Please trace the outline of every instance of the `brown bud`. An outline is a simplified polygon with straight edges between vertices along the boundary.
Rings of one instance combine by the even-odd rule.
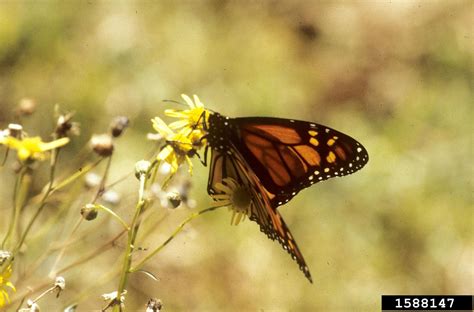
[[[168,200],[172,207],[172,208],[176,208],[181,204],[182,200],[181,195],[177,192],[171,192],[167,194],[167,196]]]
[[[23,129],[22,125],[18,124],[14,124],[12,123],[8,125],[8,132],[9,136],[19,139],[22,139],[23,135]]]
[[[103,157],[107,157],[111,155],[112,155],[114,148],[112,137],[108,134],[102,134],[100,135],[93,135],[91,139],[91,145],[93,150],[99,155]]]
[[[115,118],[114,119],[110,125],[112,136],[115,137],[119,137],[128,126],[129,124],[129,120],[127,117],[123,116],[119,116]]]
[[[72,122],[73,113],[66,113],[68,114],[63,114],[59,115],[55,131],[58,137],[66,137],[70,133],[75,134],[73,135],[78,135],[80,131],[79,128],[79,124],[76,122]]]
[[[35,111],[37,106],[35,100],[34,100],[30,98],[24,98],[22,99],[21,99],[18,105],[18,113],[25,116],[33,114]]]
[[[148,301],[147,306],[146,312],[157,312],[161,311],[163,305],[160,299],[155,299],[153,298]]]
[[[82,216],[85,220],[90,221],[96,219],[96,218],[98,214],[98,209],[92,204],[87,204],[83,208],[82,207],[80,212]]]
[[[4,250],[0,250],[0,266],[7,260],[12,256],[11,252]]]

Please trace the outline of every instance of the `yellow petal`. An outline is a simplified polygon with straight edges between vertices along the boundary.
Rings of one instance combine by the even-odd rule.
[[[8,293],[6,291],[2,290],[0,290],[0,308],[4,306],[5,306],[6,303],[10,301],[9,300]]]
[[[173,132],[160,117],[154,117],[156,118],[152,119],[153,128],[158,132],[161,134],[167,135],[171,135],[175,134]]]
[[[237,184],[235,180],[231,178],[225,178],[223,181],[227,184],[228,184],[231,189],[236,189],[238,185]]]
[[[234,220],[236,215],[236,211],[234,210],[232,210],[231,223],[231,225],[234,225]]]
[[[11,148],[15,149],[19,149],[22,146],[21,141],[13,137],[6,137],[4,140],[4,144]]]
[[[189,124],[188,120],[186,120],[182,119],[184,120],[180,120],[170,123],[169,126],[170,128],[175,130],[178,129],[182,128],[188,125]]]
[[[164,148],[163,148],[157,156],[157,159],[162,161],[166,159],[170,156],[170,154],[174,152],[173,148],[170,146],[168,145]]]
[[[17,152],[17,154],[18,158],[22,161],[27,160],[29,157],[30,159],[31,154],[30,150],[29,150],[25,148],[21,147]]]
[[[165,110],[165,115],[166,115],[170,117],[179,118],[188,118],[189,114],[189,110],[180,110],[169,109]]]
[[[189,151],[192,147],[192,141],[187,137],[189,133],[185,127],[184,131],[180,131],[180,132],[166,139],[168,139],[168,140],[176,143],[180,143],[180,149],[187,151]]]
[[[16,288],[14,286],[11,282],[7,282],[5,285],[9,287],[14,291],[16,292]]]
[[[201,108],[205,107],[204,106],[200,100],[197,95],[194,95],[194,99],[195,107]]]
[[[211,195],[211,196],[213,199],[221,201],[230,199],[230,196],[227,194],[214,194],[216,195]]]
[[[225,200],[221,201],[216,201],[212,203],[211,204],[212,207],[222,207],[229,206],[229,210],[231,204],[230,200]]]
[[[33,153],[32,153],[30,157],[34,159],[40,160],[44,160],[45,158],[45,154],[42,152],[35,152]]]
[[[189,166],[188,172],[192,175],[193,164],[192,163],[189,157],[187,156],[185,156],[186,161],[188,164],[188,168]]]
[[[242,217],[244,214],[240,212],[238,212],[237,215],[237,217],[235,221],[235,225],[238,225],[242,219]]]
[[[177,171],[179,166],[178,162],[176,158],[173,158],[169,163],[171,167],[170,172],[172,174],[176,173]]]
[[[195,108],[195,106],[191,98],[185,94],[181,94],[181,96],[185,101],[191,109]]]
[[[227,186],[223,184],[218,182],[219,183],[216,183],[214,187],[218,190],[223,192],[227,194],[231,194],[233,193],[232,189],[231,189]]]
[[[69,138],[63,137],[65,138],[61,138],[48,143],[40,142],[39,145],[41,151],[45,151],[55,149],[62,146],[66,145],[70,140]]]

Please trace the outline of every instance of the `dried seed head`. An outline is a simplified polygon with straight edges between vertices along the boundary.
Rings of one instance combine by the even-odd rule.
[[[31,312],[40,312],[40,310],[39,305],[32,300],[30,299],[27,300],[27,305],[29,309],[26,311]]]
[[[11,257],[11,252],[4,250],[0,250],[0,266],[4,264],[3,263]]]
[[[137,178],[138,179],[142,178],[140,177],[147,174],[150,168],[151,164],[149,161],[141,160],[135,164],[135,175]]]
[[[8,132],[9,136],[19,139],[22,139],[23,135],[23,129],[22,125],[18,124],[14,124],[12,123],[8,125]]]
[[[55,132],[59,138],[68,136],[68,134],[78,135],[80,131],[79,128],[79,124],[76,122],[72,122],[73,113],[68,113],[66,114],[60,114],[58,118],[56,127]]]
[[[114,291],[110,293],[102,294],[101,297],[106,301],[108,301],[117,299],[117,294],[118,292],[116,291]]]
[[[103,157],[107,157],[112,155],[114,148],[112,137],[108,134],[102,134],[100,135],[93,135],[91,139],[91,145],[94,152]]]
[[[61,290],[64,290],[66,285],[66,283],[64,277],[60,276],[58,276],[57,278],[56,276],[55,283],[55,287],[56,287]]]
[[[181,196],[178,192],[169,192],[167,195],[168,200],[171,205],[172,208],[178,208],[182,201]]]
[[[71,305],[70,305],[63,310],[63,312],[75,312],[77,308],[78,304],[76,303]]]
[[[123,290],[123,291],[120,296],[120,298],[118,298],[118,292],[116,291],[109,293],[101,295],[101,296],[105,301],[109,301],[108,307],[114,306],[118,304],[123,308],[124,307],[125,297],[126,293],[127,295],[127,290]]]
[[[148,301],[147,306],[146,312],[157,312],[161,311],[161,310],[163,306],[161,301],[162,300],[153,298]]]
[[[115,117],[110,126],[111,128],[111,132],[113,137],[119,137],[128,126],[129,124],[129,120],[127,117],[123,116],[122,116]]]
[[[18,113],[25,116],[33,114],[35,112],[37,104],[36,103],[34,99],[28,98],[24,98],[22,99],[21,99],[18,105]]]
[[[60,276],[59,276],[57,277],[56,278],[55,283],[54,285],[57,291],[56,299],[57,298],[58,298],[61,292],[65,289],[66,283],[64,277]]]
[[[96,219],[96,218],[98,214],[98,210],[95,205],[91,204],[87,204],[83,208],[82,207],[80,212],[82,216],[85,220],[90,221]]]

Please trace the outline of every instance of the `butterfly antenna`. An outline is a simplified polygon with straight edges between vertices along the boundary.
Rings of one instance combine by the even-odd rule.
[[[187,105],[181,102],[179,102],[174,100],[164,99],[166,100],[161,100],[164,102],[177,104],[182,106],[186,106],[187,108]]]

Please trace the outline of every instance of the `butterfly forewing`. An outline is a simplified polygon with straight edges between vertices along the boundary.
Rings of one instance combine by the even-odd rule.
[[[274,118],[252,117],[230,119],[230,123],[238,130],[233,137],[234,142],[251,168],[259,178],[261,182],[271,193],[276,194],[271,203],[277,206],[286,203],[302,189],[308,187],[313,184],[330,178],[350,174],[362,168],[368,162],[368,154],[364,147],[354,139],[336,130],[314,123],[294,120]]]

